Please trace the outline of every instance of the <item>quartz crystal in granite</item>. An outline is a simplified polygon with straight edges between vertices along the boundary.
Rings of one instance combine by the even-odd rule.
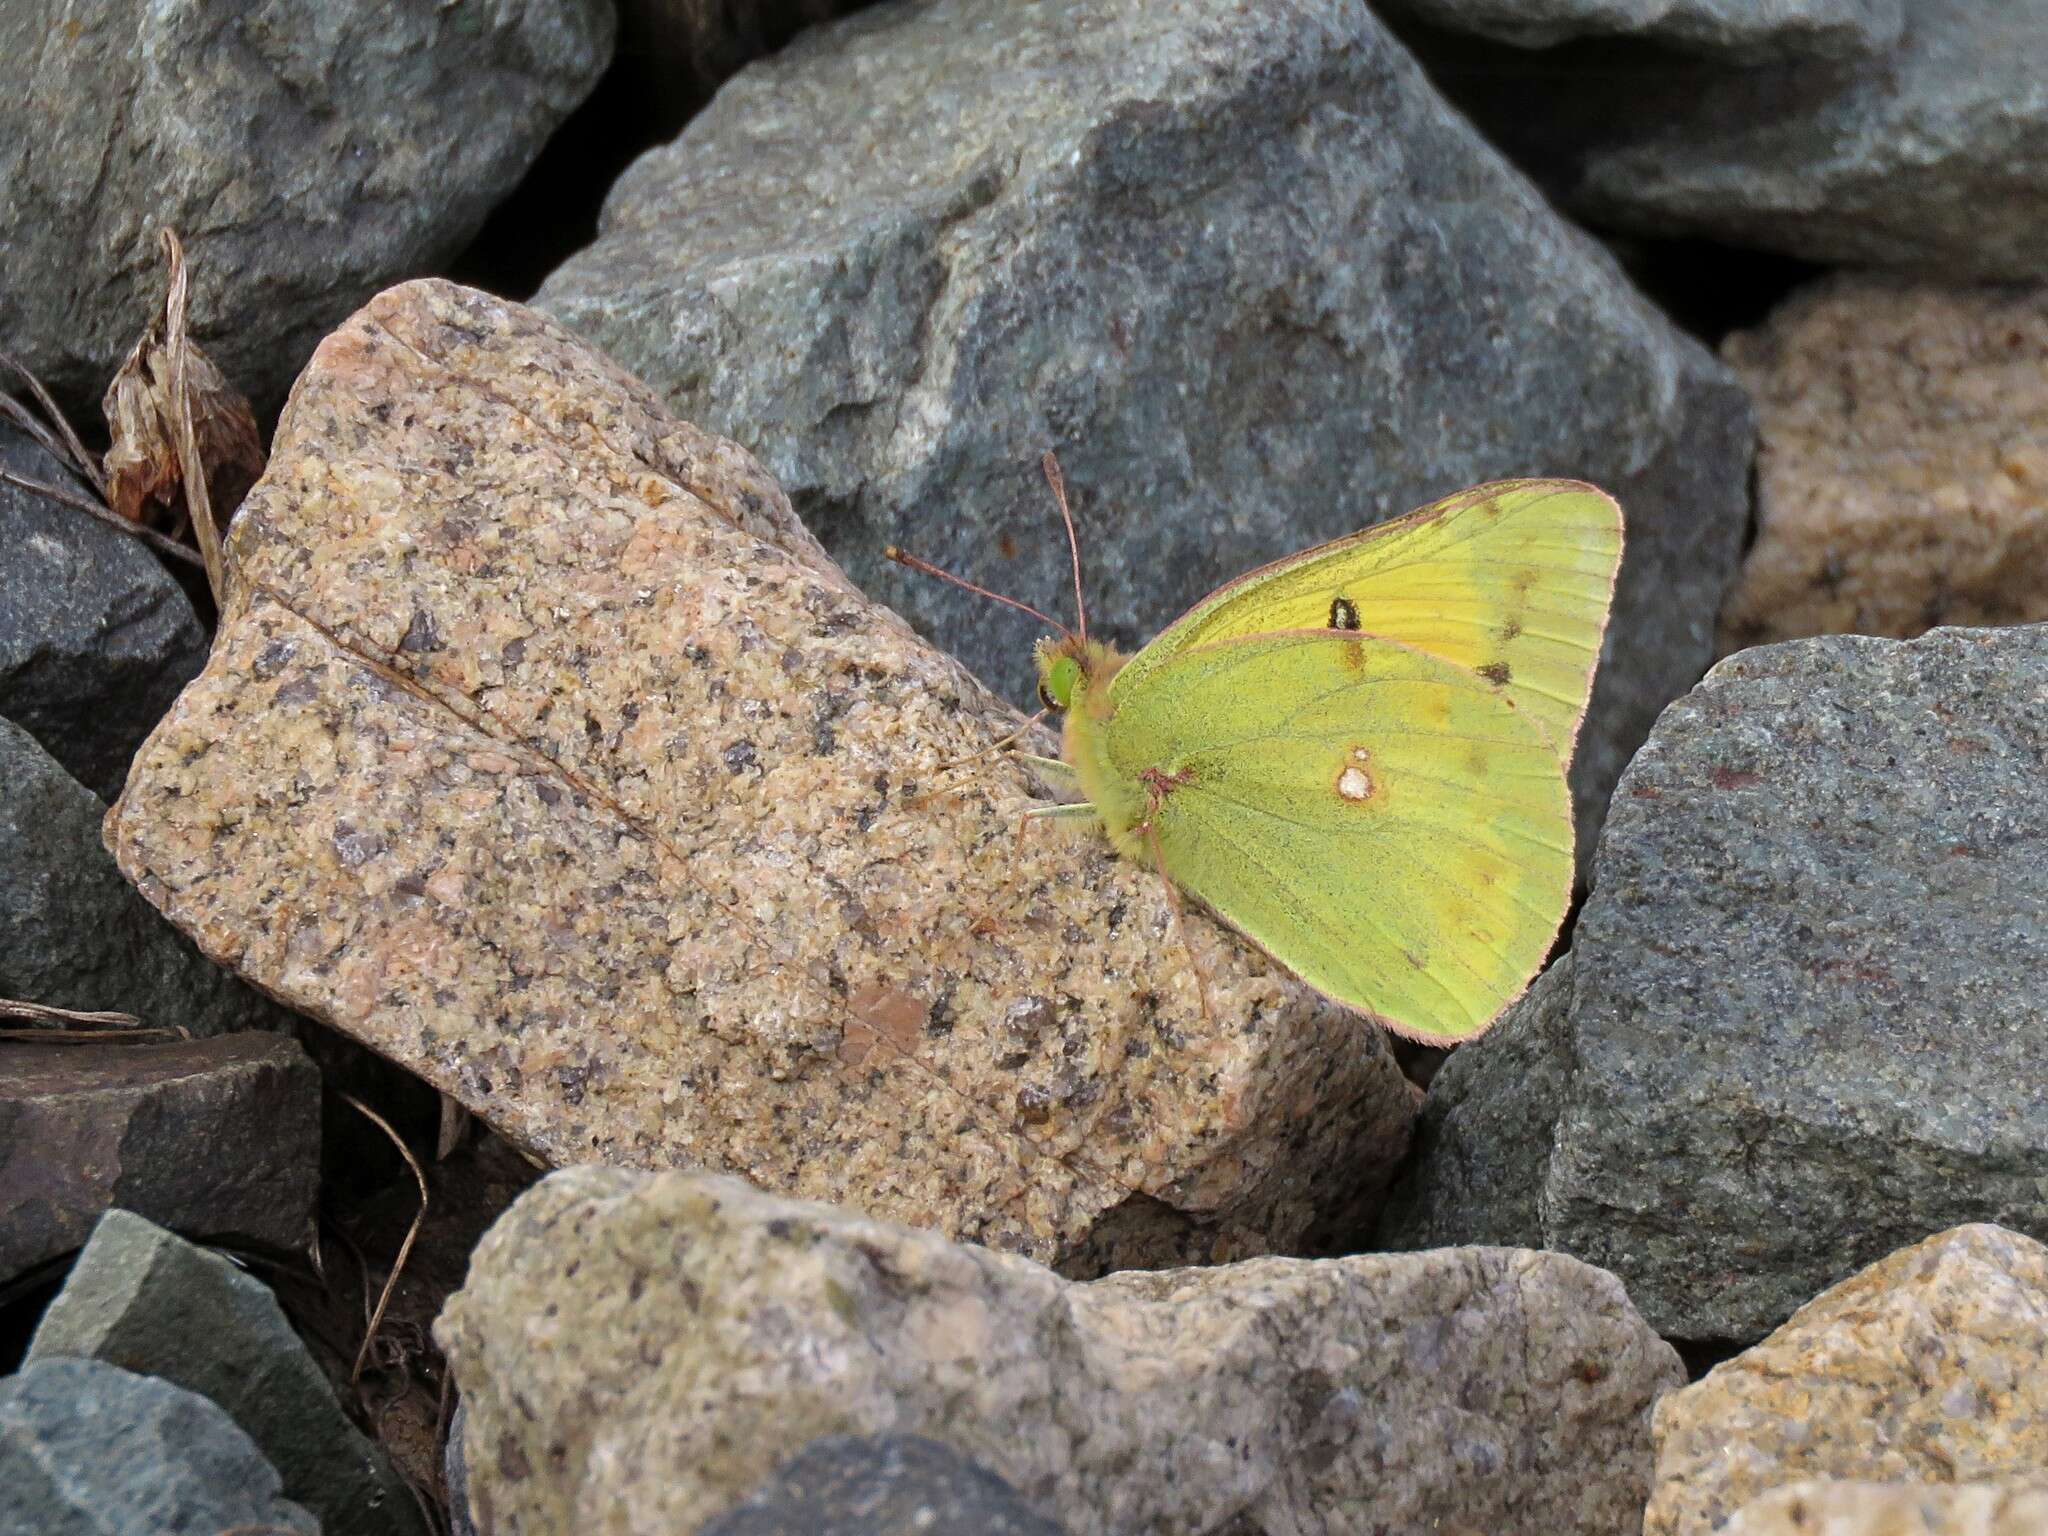
[[[1231,1265],[1068,1281],[1029,1261],[831,1208],[765,1195],[732,1178],[585,1168],[557,1172],[523,1196],[486,1237],[435,1330],[466,1401],[470,1507],[493,1536],[585,1531],[690,1532],[759,1485],[794,1448],[820,1435],[890,1433],[934,1436],[1000,1476],[1033,1508],[1077,1536],[1186,1536],[1190,1533],[1529,1533],[1634,1536],[1648,1485],[1650,1403],[1684,1378],[1676,1354],[1647,1328],[1611,1275],[1558,1254],[1498,1248],[1321,1260],[1262,1258]]]
[[[1177,933],[1164,883],[1093,836],[1019,826],[1044,789],[991,746],[1016,728],[1015,713],[847,583],[745,452],[668,416],[645,389],[541,314],[443,282],[389,290],[321,345],[279,427],[269,468],[233,525],[234,593],[207,668],[147,743],[105,833],[125,873],[208,953],[296,1008],[395,1058],[545,1160],[713,1168],[1086,1269],[1292,1249],[1372,1203],[1405,1142],[1411,1098],[1381,1038],[1194,913]]]

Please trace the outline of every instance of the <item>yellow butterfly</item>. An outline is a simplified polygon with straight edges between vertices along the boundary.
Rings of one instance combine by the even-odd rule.
[[[1444,1044],[1478,1035],[1529,985],[1551,947],[1569,904],[1574,872],[1572,804],[1566,776],[1599,655],[1624,539],[1621,509],[1610,496],[1581,481],[1530,478],[1486,484],[1249,573],[1212,593],[1133,656],[1065,629],[1036,648],[1041,699],[1064,716],[1062,760],[1032,759],[1075,784],[1086,800],[1026,814],[1098,817],[1118,851],[1151,864],[1319,992],[1407,1037]],[[1055,462],[1045,468],[1067,523],[1079,597],[1079,549]],[[946,574],[892,549],[902,563]]]

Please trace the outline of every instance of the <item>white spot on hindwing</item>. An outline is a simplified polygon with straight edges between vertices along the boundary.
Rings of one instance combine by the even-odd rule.
[[[1354,803],[1362,803],[1371,799],[1377,786],[1367,768],[1371,760],[1371,752],[1363,746],[1353,746],[1348,753],[1348,760],[1335,779],[1334,787],[1339,797]]]

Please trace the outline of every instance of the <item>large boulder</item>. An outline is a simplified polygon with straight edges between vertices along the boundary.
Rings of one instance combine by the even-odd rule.
[[[1589,217],[1636,231],[1693,236],[1778,251],[1820,262],[1905,270],[1947,281],[2029,279],[2048,274],[2048,0],[1913,0],[1900,41],[1876,57],[1853,62],[1811,61],[1748,69],[1702,68],[1677,76],[1662,64],[1619,86],[1612,72],[1599,77],[1603,142],[1589,154],[1572,202]],[[1570,87],[1570,77],[1552,74],[1548,88]]]
[[[97,1046],[9,1042],[0,1083],[0,1284],[80,1247],[109,1210],[118,1207],[201,1238],[294,1253],[310,1238],[318,1186],[321,1121],[318,1072],[299,1045],[282,1035],[251,1032],[189,1041],[109,1042]]]
[[[1752,422],[1728,373],[1638,296],[1605,251],[1567,223],[1450,108],[1360,1],[1286,0],[1249,12],[1236,0],[1152,3],[938,0],[879,8],[816,30],[736,76],[674,143],[641,158],[613,188],[597,241],[548,278],[535,300],[642,376],[681,414],[752,449],[848,572],[1018,702],[1031,698],[1030,628],[973,595],[886,564],[893,543],[1064,618],[1073,604],[1064,539],[1036,471],[1041,449],[1058,449],[1075,496],[1094,628],[1126,647],[1146,640],[1196,597],[1249,568],[1491,477],[1581,475],[1617,494],[1630,519],[1615,622],[1575,770],[1582,840],[1658,709],[1700,675],[1747,517]]]
[[[1853,275],[1817,284],[1785,303],[1759,328],[1728,337],[1723,353],[1749,386],[1759,409],[1758,535],[1722,618],[1724,648],[1834,631],[1912,636],[1941,624],[1993,624],[2048,620],[2048,377],[2048,285],[1970,287]]]
[[[1806,1479],[1948,1487],[2039,1480],[2048,1445],[2048,1367],[2040,1347],[2040,1320],[2048,1304],[2048,1248],[1995,1226],[1975,1224],[1945,1232],[1888,1257],[1815,1298],[1766,1340],[1660,1401],[1655,1412],[1657,1479],[1644,1522],[1644,1536],[1705,1536],[1725,1529],[1758,1532],[1771,1528],[1755,1512],[1732,1525],[1729,1518],[1769,1490]],[[1868,1519],[1885,1506],[1909,1512],[1911,1499],[1844,1494],[1810,1500],[1833,1510],[1826,1531],[1921,1532],[1928,1527],[1852,1524],[1859,1503]],[[1988,1488],[1975,1501],[1981,1514],[1999,1501]],[[1961,1524],[1963,1510],[1951,1509],[1956,1534],[1981,1527]],[[2010,1533],[2043,1528],[2016,1518]],[[2038,1493],[2026,1503],[2042,1514]]]
[[[990,749],[1017,730],[1017,715],[846,581],[745,452],[670,416],[638,385],[542,314],[439,282],[393,289],[329,339],[305,374],[231,540],[241,577],[207,668],[146,745],[106,831],[125,872],[204,949],[281,998],[406,1066],[546,1161],[717,1167],[1088,1270],[1295,1249],[1368,1214],[1405,1144],[1413,1099],[1378,1030],[1309,992],[1205,917],[1180,921],[1156,869],[1116,856],[1102,837],[1024,836],[1019,814],[1044,794],[1026,767]]]
[[[226,1411],[278,1471],[284,1495],[315,1514],[325,1536],[425,1536],[427,1528],[419,1503],[378,1446],[350,1421],[325,1373],[298,1337],[269,1287],[237,1266],[127,1210],[114,1209],[102,1218],[36,1330],[26,1360],[85,1357],[167,1381],[202,1395]]]
[[[550,133],[589,92],[609,58],[614,22],[609,0],[466,0],[460,5],[383,5],[367,0],[198,0],[167,6],[135,0],[30,0],[0,8],[0,245],[8,254],[7,282],[0,289],[0,331],[9,349],[75,406],[93,405],[160,305],[165,278],[156,238],[165,225],[183,236],[190,268],[192,333],[235,386],[274,406],[321,335],[380,286],[451,258],[526,170]]]
[[[1991,1220],[2048,1237],[2048,993],[2048,799],[2047,626],[1987,630],[1937,630],[1913,642],[1837,636],[1738,652],[1665,715],[1619,788],[1570,954],[1489,1036],[1456,1052],[1432,1085],[1413,1162],[1380,1233],[1390,1247],[1493,1241],[1561,1249],[1613,1270],[1660,1333],[1692,1339],[1756,1339],[1819,1291],[1905,1244],[1962,1222]]]
[[[40,1361],[0,1382],[0,1536],[214,1536],[218,1533],[262,1531],[267,1536],[321,1536],[320,1524],[307,1510],[281,1496],[279,1476],[229,1415],[197,1393],[97,1361],[60,1358]]]
[[[33,736],[64,769],[104,800],[117,796],[134,752],[179,691],[203,666],[209,640],[182,588],[155,555],[139,541],[81,512],[11,484],[0,483],[0,547],[7,550],[7,577],[0,585],[0,715]],[[0,420],[0,465],[17,474],[87,496],[91,492],[38,444]]]
[[[761,1483],[793,1445],[824,1434],[910,1433],[939,1439],[1005,1479],[1031,1508],[1079,1536],[1243,1531],[1628,1533],[1638,1531],[1647,1484],[1649,1405],[1683,1378],[1676,1354],[1648,1330],[1613,1277],[1560,1255],[1487,1249],[1324,1260],[1278,1259],[1069,1282],[1026,1260],[828,1207],[767,1196],[732,1178],[580,1168],[550,1175],[493,1227],[435,1331],[466,1400],[470,1504],[499,1535],[579,1530],[692,1530]]]
[[[1525,48],[1547,48],[1579,38],[1622,38],[1664,44],[1742,63],[1755,63],[1791,57],[1855,57],[1879,53],[1896,42],[1903,28],[1904,0],[1777,0],[1762,6],[1751,0],[1392,0],[1390,8],[1443,28],[1471,33]]]
[[[154,1028],[181,1028],[198,1037],[278,1026],[287,1018],[274,1004],[206,959],[126,882],[100,840],[105,805],[52,759],[28,732],[0,718],[0,896],[0,996],[79,1011],[129,1011]]]

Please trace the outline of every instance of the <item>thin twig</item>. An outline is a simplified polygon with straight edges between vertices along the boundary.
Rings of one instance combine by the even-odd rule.
[[[48,498],[86,513],[122,532],[140,539],[162,552],[192,566],[204,569],[204,561],[200,553],[146,525],[123,518],[106,507],[76,493],[19,474],[0,466],[0,481]]]
[[[166,347],[171,363],[171,393],[175,411],[176,443],[185,497],[216,607],[225,613],[227,596],[225,567],[219,533],[211,507],[205,466],[199,453],[187,382],[188,341],[186,327],[189,281],[181,245],[174,231],[166,226],[160,233],[160,241],[171,270],[170,290],[166,303]]]
[[[404,1238],[370,1319],[350,1373],[350,1385],[353,1390],[357,1385],[384,1314],[423,1223],[429,1202],[428,1186],[420,1165],[409,1147],[384,1118],[348,1092],[339,1092],[339,1097],[382,1130],[397,1148],[414,1176],[420,1192],[421,1204]]]
[[[42,1020],[64,1023],[132,1028],[141,1025],[141,1018],[125,1011],[94,1011],[76,1010],[22,1000],[0,998],[0,1018],[13,1018],[33,1021]]]
[[[22,431],[33,438],[57,463],[71,465],[73,461],[68,447],[62,437],[12,394],[0,393],[0,410]]]
[[[171,1027],[151,1027],[132,1030],[70,1030],[54,1028],[0,1029],[0,1041],[24,1043],[67,1045],[109,1044],[121,1045],[173,1040],[189,1040],[190,1036],[182,1030]]]
[[[70,456],[78,469],[105,500],[107,489],[102,469],[94,457],[88,453],[68,421],[40,380],[12,354],[0,349],[0,363],[10,368],[22,378],[70,449]]]

